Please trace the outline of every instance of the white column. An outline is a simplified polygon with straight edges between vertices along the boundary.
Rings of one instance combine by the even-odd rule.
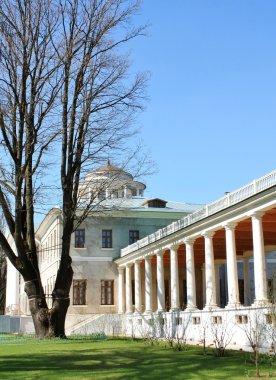
[[[119,277],[118,296],[118,313],[124,313],[125,311],[125,292],[124,273],[124,269],[123,267],[119,267]]]
[[[152,262],[152,258],[151,256],[147,256],[145,259],[145,311],[149,313],[153,312],[152,311]]]
[[[239,299],[238,276],[237,268],[236,251],[235,233],[235,229],[236,223],[226,223],[224,226],[225,230],[226,244],[227,271],[227,277],[228,299],[228,303],[227,307],[231,308],[236,307],[240,305]]]
[[[205,241],[205,271],[206,293],[206,303],[205,308],[208,309],[212,308],[217,307],[216,300],[216,289],[215,272],[214,257],[213,246],[213,242],[212,238],[215,232],[207,231],[203,233],[203,234]]]
[[[156,254],[157,260],[157,311],[165,311],[165,296],[164,277],[164,271],[163,258],[164,252],[160,252]]]
[[[205,264],[202,264],[201,268],[202,274],[202,302],[204,306],[206,303],[206,286],[205,269]]]
[[[252,222],[253,244],[254,266],[255,293],[255,299],[254,303],[257,305],[261,305],[267,303],[268,303],[267,290],[266,262],[265,257],[264,243],[262,221],[262,213],[254,212],[251,216]]]
[[[19,314],[19,273],[11,263],[9,259],[7,259],[7,272],[6,293],[6,309],[5,313],[11,315],[15,314]]]
[[[136,259],[134,268],[135,270],[135,312],[140,313],[141,311],[141,268],[140,266],[141,260],[137,260]]]
[[[131,274],[132,264],[127,264],[126,267],[126,312],[128,313],[132,313],[132,278]]]
[[[179,288],[179,282],[178,261],[178,251],[177,253],[178,246],[173,246],[171,247],[170,248],[170,266],[171,286],[171,311],[176,311],[180,309]]]
[[[249,257],[244,257],[243,260],[243,270],[244,288],[244,306],[249,306],[251,301],[250,300],[250,286],[249,267]]]
[[[196,287],[195,274],[194,253],[193,245],[194,243],[194,239],[188,239],[190,238],[186,239],[185,238],[186,252],[186,274],[187,296],[187,308],[188,310],[192,310],[197,308],[196,303]]]
[[[215,274],[216,290],[216,299],[218,307],[220,307],[220,265],[222,264],[218,263],[215,263]]]

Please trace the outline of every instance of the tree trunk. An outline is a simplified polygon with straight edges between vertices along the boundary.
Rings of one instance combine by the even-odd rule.
[[[66,337],[65,332],[65,321],[67,312],[69,305],[69,299],[65,300],[56,300],[52,308],[48,310],[48,307],[43,307],[43,301],[41,304],[41,300],[37,299],[29,300],[30,309],[35,329],[35,333],[38,338],[51,338],[55,337],[64,338]]]
[[[6,277],[7,265],[6,260],[5,258],[0,256],[0,314],[4,314],[5,310],[5,306],[6,284]],[[1,256],[1,252],[0,254]]]
[[[65,338],[65,321],[68,308],[70,304],[69,292],[72,281],[73,273],[71,266],[71,259],[70,257],[66,260],[62,260],[60,266],[54,291],[53,292],[53,304],[50,309],[47,304],[44,292],[41,283],[40,278],[25,282],[25,291],[28,297],[29,302],[29,306],[35,329],[36,336],[40,338],[49,338],[56,337]],[[66,265],[66,270],[63,269]],[[56,285],[60,284],[60,286]]]
[[[256,373],[256,377],[260,377],[259,364],[259,350],[257,346],[255,349],[255,363]]]

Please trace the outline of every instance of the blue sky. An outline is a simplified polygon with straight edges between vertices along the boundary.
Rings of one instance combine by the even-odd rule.
[[[150,21],[149,37],[139,39],[132,43],[133,70],[150,70],[151,76],[148,92],[150,99],[146,111],[141,114],[137,122],[142,129],[141,135],[158,167],[158,172],[145,180],[148,187],[147,196],[156,196],[169,200],[203,203],[211,202],[223,195],[225,191],[232,191],[271,171],[276,169],[275,145],[276,141],[276,1],[261,0],[144,0],[140,14],[136,19],[136,23]]]

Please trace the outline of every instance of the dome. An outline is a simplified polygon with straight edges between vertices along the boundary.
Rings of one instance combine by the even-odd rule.
[[[95,170],[92,172],[87,174],[84,180],[88,180],[92,178],[99,177],[117,178],[124,179],[133,180],[133,176],[122,169],[113,165],[111,165],[109,159],[108,159],[105,165],[105,166],[100,167]]]
[[[79,189],[81,198],[86,199],[90,199],[94,197],[98,199],[126,198],[139,197],[143,196],[146,185],[141,182],[135,181],[132,175],[120,168],[110,164],[110,160],[107,160],[106,164],[87,174],[84,180]]]

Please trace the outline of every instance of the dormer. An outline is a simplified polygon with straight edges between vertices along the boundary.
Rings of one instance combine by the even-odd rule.
[[[166,207],[167,201],[157,198],[153,198],[155,199],[150,199],[148,200],[144,203],[142,204],[150,208],[164,208]]]

